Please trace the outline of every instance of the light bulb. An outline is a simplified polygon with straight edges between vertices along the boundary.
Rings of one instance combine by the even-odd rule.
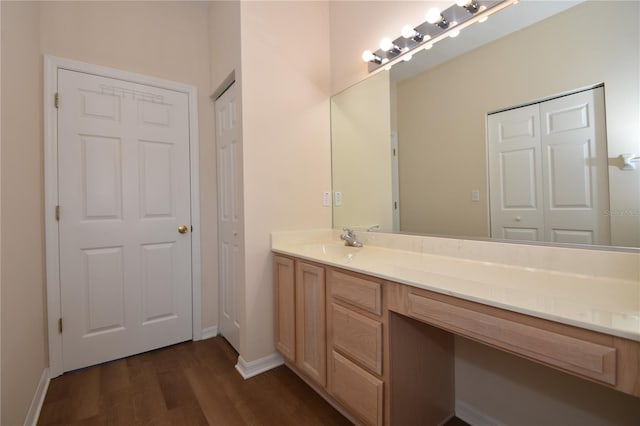
[[[394,44],[392,40],[390,38],[384,37],[380,42],[380,49],[386,52],[394,48]]]
[[[456,4],[461,7],[463,7],[467,5],[472,1],[470,0],[456,0]]]
[[[410,54],[406,54],[408,55],[403,56],[403,61],[406,62],[410,61],[412,59],[412,55]]]
[[[401,34],[403,38],[409,39],[413,37],[417,34],[415,30],[412,26],[407,24],[402,27]]]
[[[432,8],[427,12],[426,17],[426,21],[431,24],[435,24],[441,21],[442,20],[442,16],[440,10],[437,8]]]
[[[375,55],[370,51],[369,50],[365,50],[362,54],[362,60],[366,62],[370,62],[374,60],[375,59]]]

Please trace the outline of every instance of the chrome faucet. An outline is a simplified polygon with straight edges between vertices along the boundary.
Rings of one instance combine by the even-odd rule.
[[[340,239],[345,241],[345,246],[358,247],[362,247],[363,245],[361,242],[357,241],[357,238],[354,231],[351,229],[344,227],[346,228],[343,228],[344,233],[340,235]]]

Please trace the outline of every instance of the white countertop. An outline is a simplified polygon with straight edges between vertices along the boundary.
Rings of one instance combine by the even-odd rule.
[[[335,237],[334,233],[273,233],[272,238],[272,250],[276,252],[444,294],[529,315],[625,338],[640,341],[640,280],[586,275],[482,261],[415,251],[369,245],[359,248],[347,247]]]

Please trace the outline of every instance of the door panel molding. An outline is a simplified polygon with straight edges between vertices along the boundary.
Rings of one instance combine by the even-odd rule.
[[[201,291],[200,215],[199,204],[199,146],[197,88],[193,86],[138,74],[48,55],[44,56],[44,128],[45,240],[48,336],[49,348],[49,371],[51,379],[63,374],[62,351],[62,336],[59,332],[59,325],[58,321],[61,316],[61,306],[58,223],[56,219],[56,206],[58,206],[58,170],[57,111],[54,101],[54,97],[57,90],[57,75],[59,69],[79,72],[151,86],[183,93],[188,96],[190,153],[189,154],[190,172],[191,224],[193,228],[191,236],[192,248],[191,272],[192,276],[192,332],[193,340],[200,340],[202,336]],[[149,120],[162,118],[160,112],[149,114]],[[97,112],[105,112],[96,104]],[[59,103],[64,104],[64,98]]]

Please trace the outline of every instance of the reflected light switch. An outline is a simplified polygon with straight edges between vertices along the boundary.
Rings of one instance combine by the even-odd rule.
[[[334,206],[341,206],[342,204],[342,193],[338,191],[337,191],[335,192],[334,193]]]
[[[475,190],[471,191],[471,201],[476,202],[478,202],[480,199],[480,195],[479,190]]]

